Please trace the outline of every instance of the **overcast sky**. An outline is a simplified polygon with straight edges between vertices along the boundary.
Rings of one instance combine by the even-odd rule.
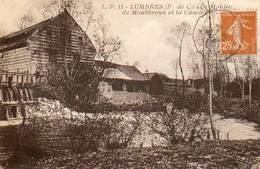
[[[140,62],[142,71],[147,69],[151,72],[161,72],[173,77],[174,75],[174,68],[173,64],[178,55],[178,50],[167,40],[170,36],[170,28],[184,21],[190,23],[192,28],[194,26],[194,22],[199,15],[187,15],[153,16],[143,16],[139,15],[135,16],[128,16],[122,15],[122,11],[118,10],[105,10],[101,8],[103,4],[107,5],[112,4],[116,5],[123,4],[131,5],[132,4],[141,4],[145,3],[166,5],[169,4],[176,5],[181,3],[185,5],[194,4],[198,4],[203,0],[190,0],[184,2],[180,0],[94,0],[95,9],[96,13],[101,12],[110,24],[112,33],[122,39],[124,43],[124,50],[121,57],[117,62],[122,63],[128,63],[132,64],[136,61]],[[16,24],[19,17],[31,10],[34,9],[34,4],[42,0],[0,0],[0,30],[7,32],[15,31],[17,29]],[[247,10],[260,10],[260,0],[218,0],[215,4],[227,4],[231,6],[233,10],[238,10],[242,11]],[[192,75],[191,66],[191,60],[188,56],[188,52],[191,47],[190,43],[191,39],[187,38],[184,44],[184,51],[183,55],[184,59],[184,70],[186,77],[191,76]],[[259,11],[258,13],[258,24],[259,22]],[[259,31],[259,25],[258,27],[258,33]],[[259,42],[258,44],[258,50],[259,48]]]

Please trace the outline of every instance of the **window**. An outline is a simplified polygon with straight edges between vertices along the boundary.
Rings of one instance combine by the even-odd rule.
[[[73,62],[80,62],[80,58],[81,59],[79,55],[74,55],[73,60]]]
[[[71,31],[65,28],[61,28],[60,31],[60,39],[63,44],[71,42]]]
[[[123,91],[127,91],[127,86],[124,82],[122,85],[122,89]]]
[[[49,62],[53,63],[57,63],[58,59],[57,56],[57,52],[53,50],[52,50],[50,51],[49,52]]]
[[[117,82],[114,82],[112,85],[112,90],[115,91],[122,91],[122,84]]]
[[[57,56],[55,55],[49,55],[49,62],[53,63],[57,63]]]
[[[78,41],[80,47],[81,46],[83,45],[83,38],[82,37],[78,37]]]
[[[52,31],[51,30],[47,30],[47,35],[49,39],[52,39]]]

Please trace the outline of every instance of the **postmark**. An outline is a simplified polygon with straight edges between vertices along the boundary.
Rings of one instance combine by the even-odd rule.
[[[221,12],[221,52],[223,55],[227,55],[231,54],[236,55],[251,55],[256,54],[257,51],[256,46],[257,43],[256,38],[256,11],[225,12]]]

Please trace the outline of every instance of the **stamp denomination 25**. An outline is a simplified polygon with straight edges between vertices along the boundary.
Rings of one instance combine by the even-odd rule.
[[[237,55],[252,54],[256,54],[257,49],[256,48],[256,12],[254,11],[247,11],[243,12],[222,12],[221,15],[221,48],[222,54],[226,55],[231,54]]]

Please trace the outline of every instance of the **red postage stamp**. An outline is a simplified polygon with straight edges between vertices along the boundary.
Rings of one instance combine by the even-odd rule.
[[[244,11],[242,12],[222,12],[221,15],[221,48],[222,54],[226,55],[231,54],[237,55],[252,54],[256,54],[257,51],[256,46],[256,11]]]

